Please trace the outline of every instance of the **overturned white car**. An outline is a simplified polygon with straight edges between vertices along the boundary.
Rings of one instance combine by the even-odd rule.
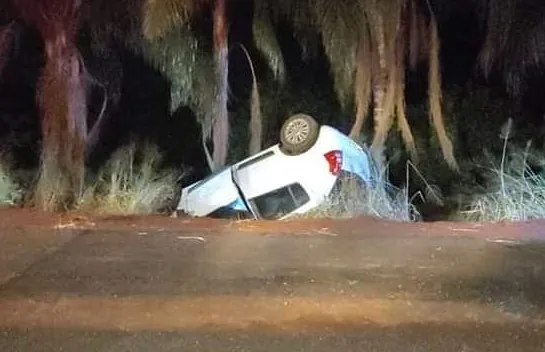
[[[326,201],[341,174],[349,174],[370,185],[377,181],[379,176],[369,153],[344,134],[329,126],[321,126],[310,116],[303,114],[292,115],[283,125],[280,134],[280,143],[211,175],[202,180],[183,188],[177,209],[179,213],[183,213],[193,216],[226,217],[239,216],[260,219],[283,219],[292,215],[305,213]]]

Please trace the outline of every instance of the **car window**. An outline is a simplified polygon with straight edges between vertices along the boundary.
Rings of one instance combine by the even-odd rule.
[[[276,219],[291,212],[305,204],[309,201],[309,197],[307,193],[300,184],[296,183],[270,192],[254,198],[250,200],[253,206],[263,219]]]
[[[223,207],[221,207],[216,210],[213,212],[207,215],[207,217],[214,218],[228,218],[245,219],[249,219],[253,218],[252,213],[251,213],[247,211],[237,210],[227,206]]]

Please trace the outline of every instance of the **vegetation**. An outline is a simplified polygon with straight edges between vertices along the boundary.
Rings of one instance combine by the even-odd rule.
[[[277,131],[283,119],[294,113],[305,112],[348,133],[354,139],[367,141],[382,168],[389,161],[391,179],[396,183],[425,196],[410,198],[407,191],[394,203],[377,188],[349,199],[341,192],[328,204],[343,214],[365,213],[410,220],[414,204],[425,209],[422,199],[434,199],[433,206],[445,213],[464,209],[466,215],[482,219],[508,219],[516,204],[525,210],[510,218],[532,218],[528,203],[542,198],[528,192],[540,190],[541,172],[535,157],[528,149],[515,169],[509,164],[516,158],[506,150],[523,149],[527,139],[539,144],[545,106],[528,102],[538,96],[543,62],[545,7],[537,0],[470,0],[481,29],[482,46],[473,61],[489,81],[473,85],[476,77],[468,77],[463,89],[444,85],[441,33],[446,8],[460,6],[457,2],[426,0],[343,0],[335,2],[324,0],[241,0],[144,0],[134,1],[14,0],[0,3],[0,73],[12,60],[24,40],[20,28],[34,28],[44,49],[34,92],[41,130],[38,171],[26,182],[13,181],[7,189],[27,188],[25,200],[45,210],[62,210],[77,207],[115,213],[158,211],[173,195],[176,177],[159,162],[159,149],[150,149],[142,155],[133,146],[118,150],[95,176],[85,158],[103,143],[101,129],[109,129],[101,117],[106,113],[115,118],[131,114],[121,108],[140,103],[130,100],[124,72],[127,57],[142,59],[168,83],[170,118],[186,106],[193,111],[202,130],[199,137],[210,170],[249,155],[277,141]],[[520,130],[506,139],[497,138],[501,125],[511,116]],[[422,176],[406,180],[407,159]],[[119,122],[117,133],[125,133],[133,124],[130,119]],[[501,155],[499,167],[483,168],[482,164]],[[507,94],[492,86],[499,77]],[[498,195],[512,201],[500,206]],[[100,87],[100,103],[95,100],[96,88]],[[161,133],[176,141],[169,131]],[[0,138],[5,138],[4,128],[0,128]],[[155,110],[149,115],[164,114]],[[419,97],[411,99],[417,89]]]
[[[9,159],[4,154],[0,158],[0,207],[11,206],[18,204],[21,200],[22,194],[22,190],[19,184],[16,180],[11,167],[9,163]]]
[[[416,69],[419,62],[427,55],[429,63],[429,99],[431,120],[438,134],[445,159],[452,168],[457,168],[452,145],[443,127],[441,108],[441,81],[439,63],[439,41],[436,21],[430,6],[421,6],[417,0],[359,1],[344,0],[334,4],[328,1],[280,1],[254,0],[253,41],[262,53],[275,76],[282,83],[286,78],[285,60],[276,34],[277,28],[286,20],[292,23],[301,42],[312,37],[320,37],[330,64],[338,98],[345,108],[356,106],[356,119],[350,135],[358,136],[371,104],[375,123],[373,149],[381,156],[388,132],[396,120],[406,145],[414,156],[414,141],[405,113],[404,83],[405,59],[408,53],[411,68]],[[201,1],[172,0],[163,2],[146,1],[144,8],[143,30],[145,41],[155,42],[147,52],[173,82],[179,82],[174,88],[174,94],[194,103],[200,115],[205,139],[212,133],[214,144],[214,153],[211,159],[211,168],[220,167],[226,162],[229,137],[227,106],[228,47],[233,45],[227,42],[228,32],[225,24],[229,21],[226,5],[231,5],[234,12],[240,6],[248,6],[251,2],[230,3],[225,0]],[[196,58],[204,52],[191,31],[200,28],[192,20],[202,14],[207,5],[211,6],[213,22],[213,65],[203,69],[197,69]],[[254,88],[250,136],[260,136],[264,127],[260,121],[259,96]],[[190,91],[191,82],[208,75],[207,84]],[[259,142],[259,137],[250,137],[253,151]],[[196,68],[187,75],[187,67]],[[410,46],[406,45],[408,38],[412,40]]]
[[[507,165],[505,169],[498,167],[490,169],[486,188],[483,193],[475,195],[467,209],[460,212],[458,219],[478,221],[522,221],[545,218],[545,174],[541,171],[537,172],[525,161],[512,162],[519,166]],[[516,156],[517,160],[521,158],[520,154]],[[542,155],[541,164],[545,160]],[[527,155],[521,157],[527,158]]]
[[[125,215],[130,214],[151,214],[160,212],[168,208],[178,195],[177,182],[182,171],[173,169],[163,169],[161,153],[157,147],[149,144],[142,146],[134,142],[118,149],[106,163],[96,176],[91,179],[80,200],[78,207],[82,210],[101,213]]]
[[[460,212],[458,218],[477,221],[521,221],[545,218],[545,155],[532,150],[531,140],[527,142],[526,146],[523,151],[519,147],[509,148],[508,144],[512,130],[512,121],[508,120],[504,126],[501,137],[504,141],[502,154],[500,160],[492,162],[490,166],[482,165],[485,183],[480,192],[476,192],[469,200],[467,208]],[[495,160],[494,155],[489,155],[489,160]]]
[[[35,205],[44,210],[58,210],[70,208],[79,197],[83,188],[85,146],[87,135],[87,103],[82,62],[76,44],[79,25],[81,3],[70,0],[45,1],[35,0],[23,0],[12,2],[18,14],[24,21],[37,29],[44,41],[45,61],[39,81],[37,96],[42,119],[42,153],[40,170],[34,198]]]
[[[477,6],[480,10],[481,21],[486,25],[486,36],[479,57],[479,64],[483,72],[488,76],[496,71],[500,72],[502,76],[510,94],[518,98],[522,98],[524,92],[535,75],[538,74],[545,61],[545,53],[542,48],[545,42],[545,15],[545,3],[538,0],[475,0]]]
[[[396,124],[401,131],[405,145],[414,158],[416,152],[413,136],[406,117],[405,96],[405,69],[408,65],[413,71],[426,55],[429,62],[429,91],[430,117],[439,137],[444,157],[448,164],[455,169],[456,163],[452,148],[452,144],[445,132],[442,121],[441,102],[441,81],[439,65],[439,42],[435,17],[429,3],[409,0],[367,1],[338,1],[334,3],[329,1],[298,1],[296,6],[292,1],[281,1],[270,4],[265,1],[256,1],[256,16],[260,24],[269,23],[271,14],[276,21],[287,18],[294,23],[295,30],[299,37],[309,36],[307,27],[312,29],[310,35],[319,35],[330,64],[336,92],[340,102],[345,107],[355,106],[355,120],[350,135],[356,138],[360,133],[370,107],[373,106],[374,132],[372,148],[380,161],[382,161],[382,153],[389,131]],[[266,44],[269,37],[257,38],[259,46],[267,50],[267,58],[275,57],[271,51],[275,46]],[[275,63],[283,62],[277,59]]]
[[[360,216],[370,216],[378,218],[396,221],[414,221],[419,219],[420,215],[412,203],[413,199],[409,194],[409,190],[393,188],[386,180],[382,179],[374,185],[363,186],[357,179],[350,177],[345,177],[339,182],[325,203],[316,208],[304,215],[305,217],[328,218],[350,218]]]

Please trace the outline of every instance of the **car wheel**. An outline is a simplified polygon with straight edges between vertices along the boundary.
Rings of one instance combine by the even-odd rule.
[[[295,155],[303,153],[310,149],[314,145],[318,138],[319,130],[319,125],[311,116],[304,114],[296,114],[287,119],[282,126],[280,136],[281,147],[282,151],[290,155]]]

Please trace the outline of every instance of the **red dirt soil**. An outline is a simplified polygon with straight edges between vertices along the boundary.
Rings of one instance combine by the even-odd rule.
[[[344,235],[382,236],[386,235],[427,236],[459,236],[480,237],[498,239],[545,239],[545,221],[535,221],[511,223],[432,222],[422,222],[410,223],[386,221],[368,217],[361,217],[343,220],[331,219],[301,219],[286,221],[260,221],[248,220],[242,221],[200,218],[178,218],[157,215],[151,216],[111,216],[87,214],[73,212],[63,213],[47,213],[32,209],[12,209],[0,209],[0,228],[11,228],[16,227],[50,229],[91,229],[114,230],[141,230],[174,231],[205,233],[224,233],[241,232],[259,234],[281,234],[310,235],[317,234],[335,236]]]

